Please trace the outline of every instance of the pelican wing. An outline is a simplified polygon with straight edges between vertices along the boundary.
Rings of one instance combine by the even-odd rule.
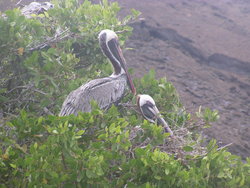
[[[154,121],[157,115],[155,111],[154,110],[154,106],[150,103],[146,103],[140,107],[141,109],[141,111],[144,117],[151,122],[154,123]]]
[[[109,108],[112,104],[115,104],[119,102],[123,96],[124,95],[127,84],[126,75],[121,75],[123,76],[115,77],[110,77],[99,79],[93,80],[73,91],[68,95],[62,106],[59,116],[64,116],[72,114],[77,115],[79,111],[80,112],[90,112],[91,110],[91,106],[90,101],[95,100],[98,104],[101,109],[105,109]]]
[[[162,118],[159,111],[157,107],[151,103],[148,102],[141,106],[141,111],[144,117],[148,120],[153,123],[155,123],[156,118],[157,119],[157,123],[158,125],[162,125],[164,128],[165,132],[171,133],[170,134],[172,137],[173,135],[173,133],[166,121]]]

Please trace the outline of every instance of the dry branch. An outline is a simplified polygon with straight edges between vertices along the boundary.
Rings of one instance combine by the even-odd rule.
[[[74,33],[70,32],[69,29],[67,29],[59,33],[56,33],[55,36],[46,38],[45,41],[39,44],[34,46],[34,47],[27,48],[26,51],[27,52],[31,52],[36,50],[40,50],[46,47],[52,46],[51,45],[62,41],[66,39],[70,38],[74,36]],[[34,44],[35,43],[28,45],[29,46],[33,46]]]

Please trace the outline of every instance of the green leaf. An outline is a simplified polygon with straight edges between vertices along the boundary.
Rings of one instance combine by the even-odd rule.
[[[84,134],[85,132],[85,130],[80,130],[75,134],[79,136],[80,136]]]
[[[224,172],[222,171],[220,171],[217,177],[220,178],[224,178],[225,176]]]
[[[55,134],[59,134],[57,130],[55,129],[51,131],[53,132],[51,133]]]
[[[240,187],[241,185],[242,187],[245,183],[245,176],[242,172],[241,175]]]
[[[49,173],[53,178],[57,179],[58,178],[58,174],[56,172],[52,171],[49,172]]]
[[[4,93],[8,90],[5,88],[0,88],[0,94],[3,93]]]
[[[138,11],[139,10],[131,9],[131,12],[134,17],[137,17],[142,13]]]
[[[193,147],[189,146],[184,146],[183,149],[184,151],[189,152],[193,151]]]
[[[160,180],[161,180],[161,176],[156,176],[158,175],[154,176],[155,179]]]
[[[15,169],[18,167],[14,164],[10,164],[11,167]]]
[[[167,176],[170,172],[169,169],[165,169],[165,173]]]
[[[91,178],[95,177],[95,175],[92,171],[87,169],[86,172],[86,176],[91,179]]]
[[[216,140],[214,139],[212,139],[207,146],[207,148],[209,151],[215,148],[216,146]]]
[[[25,110],[21,110],[20,114],[22,119],[24,120],[27,119],[27,114]]]
[[[36,142],[35,142],[33,146],[35,150],[36,148],[37,150],[38,144]]]
[[[38,120],[38,124],[41,124],[44,118],[43,117],[39,117]]]

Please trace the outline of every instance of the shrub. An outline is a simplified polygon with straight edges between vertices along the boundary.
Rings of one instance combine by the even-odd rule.
[[[80,6],[77,0],[70,0],[62,1],[54,0],[55,8],[50,10],[44,14],[38,15],[33,15],[34,19],[26,19],[21,13],[19,9],[5,11],[6,17],[0,17],[0,57],[1,61],[0,68],[1,72],[0,79],[0,107],[5,115],[18,113],[21,108],[41,115],[48,111],[53,113],[57,113],[65,97],[69,92],[78,87],[83,83],[93,78],[105,76],[111,73],[112,69],[107,60],[102,54],[97,41],[98,33],[103,29],[111,29],[122,32],[120,39],[121,45],[130,34],[132,29],[126,24],[138,15],[138,11],[132,11],[133,15],[129,15],[120,21],[117,17],[117,13],[120,9],[117,3],[109,3],[105,0],[100,4],[92,4],[90,1],[86,0]]]
[[[19,117],[7,123],[6,127],[1,127],[0,136],[2,150],[0,154],[0,181],[6,187],[31,187],[38,186],[42,187],[49,186],[69,187],[73,185],[80,187],[139,187],[247,187],[250,182],[250,159],[244,164],[239,157],[231,154],[224,148],[218,148],[215,139],[211,141],[206,148],[200,146],[201,142],[196,142],[197,137],[186,130],[188,137],[180,141],[183,136],[179,132],[178,121],[170,126],[174,129],[175,139],[169,139],[167,134],[162,133],[163,129],[140,118],[138,114],[131,109],[126,111],[122,108],[113,106],[106,113],[97,108],[97,104],[93,102],[93,111],[89,113],[81,113],[77,116],[72,115],[64,117],[52,116],[53,115],[37,117],[22,111]],[[147,88],[141,85],[145,78],[149,79],[147,86],[152,84],[152,89],[155,85],[167,85],[171,83],[156,79],[147,74],[144,78],[136,81],[140,93]],[[157,102],[164,101],[167,96],[162,95]],[[162,89],[166,91],[168,87],[156,87],[157,91]],[[183,117],[176,115],[182,120]],[[175,93],[174,88],[171,93]]]

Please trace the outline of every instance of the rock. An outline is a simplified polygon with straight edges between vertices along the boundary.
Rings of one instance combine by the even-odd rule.
[[[32,18],[32,14],[41,14],[50,9],[54,8],[54,5],[52,3],[48,2],[39,3],[37,2],[33,2],[28,5],[24,6],[21,10],[22,14],[26,16],[28,18]]]

